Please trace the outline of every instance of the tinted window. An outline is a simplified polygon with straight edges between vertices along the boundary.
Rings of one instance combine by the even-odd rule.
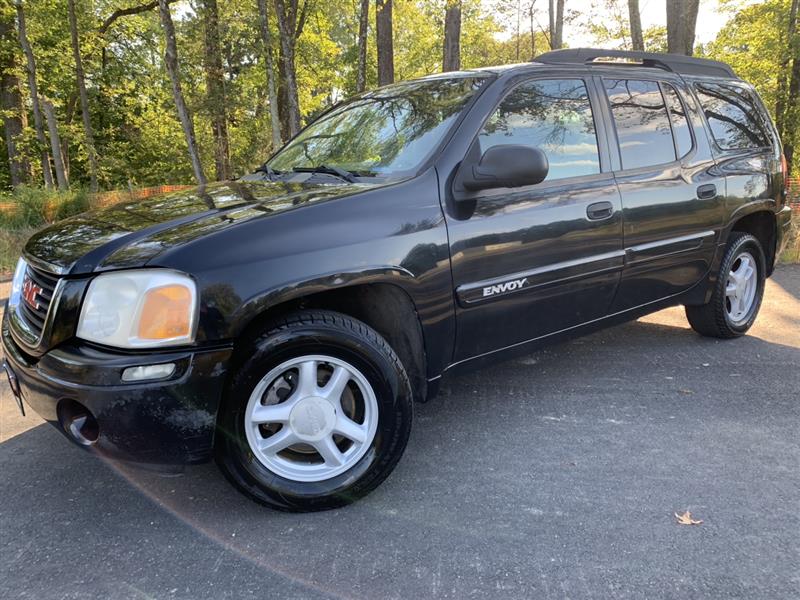
[[[692,149],[692,138],[690,130],[685,107],[681,101],[676,90],[670,85],[662,83],[662,87],[668,108],[674,136],[677,151],[679,158],[684,156]]]
[[[550,168],[546,179],[550,180],[599,173],[600,169],[597,141],[590,103],[586,87],[582,80],[537,80],[519,86],[509,93],[485,125],[479,136],[481,151],[500,144],[520,144],[541,149],[547,155]]]
[[[623,168],[629,169],[674,161],[676,157],[669,121],[665,104],[657,83],[648,81],[624,80],[611,79],[604,81],[616,127]]]
[[[307,168],[322,165],[337,167],[355,172],[360,175],[399,178],[414,173],[440,142],[456,121],[460,113],[485,80],[481,77],[457,76],[418,80],[388,86],[362,95],[330,111],[300,133],[270,161],[269,166],[276,171],[290,171],[294,168]]]
[[[696,85],[699,99],[715,140],[722,149],[736,149],[764,147],[769,145],[767,136],[761,124],[753,98],[746,90],[737,87],[704,83]]]

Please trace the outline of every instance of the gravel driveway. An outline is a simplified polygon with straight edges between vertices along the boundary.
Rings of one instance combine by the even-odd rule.
[[[601,598],[800,598],[800,266],[784,266],[770,280],[760,319],[747,338],[724,342],[700,338],[688,328],[681,309],[670,310],[514,361],[445,382],[439,398],[418,408],[410,445],[396,472],[372,496],[344,510],[306,515],[281,514],[259,507],[231,489],[212,465],[193,467],[177,479],[104,463],[80,451],[35,417],[18,418],[5,383],[0,386],[0,591],[7,598]],[[704,523],[694,526],[676,525],[674,513],[688,510]]]

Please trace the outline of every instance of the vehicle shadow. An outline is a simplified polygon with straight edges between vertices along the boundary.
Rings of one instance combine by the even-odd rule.
[[[235,492],[212,465],[189,467],[181,477],[169,477],[100,459],[71,446],[50,426],[39,426],[0,444],[1,515],[6,567],[0,580],[7,591],[42,597],[79,595],[83,589],[104,597],[257,597],[269,588],[282,597],[387,597],[483,596],[509,585],[510,596],[550,596],[551,586],[579,585],[573,593],[631,579],[675,585],[670,566],[698,560],[706,571],[686,574],[678,591],[702,591],[704,573],[715,572],[715,591],[753,589],[768,579],[774,598],[792,586],[790,552],[775,556],[774,545],[793,545],[791,529],[775,523],[798,523],[787,498],[798,497],[798,408],[795,400],[800,349],[751,337],[725,342],[700,338],[684,326],[638,321],[444,382],[439,398],[418,407],[409,449],[395,472],[374,494],[346,509],[300,516],[267,510]],[[713,535],[701,540],[682,536],[672,521],[671,512],[689,508],[701,513]],[[640,575],[624,574],[611,548],[624,548],[628,562],[642,570]],[[54,593],[52,574],[71,573]],[[770,556],[769,568],[752,556]],[[646,569],[659,561],[668,568]]]

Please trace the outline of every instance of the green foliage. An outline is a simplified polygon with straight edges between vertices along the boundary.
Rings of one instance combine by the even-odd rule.
[[[788,35],[788,25],[791,0],[767,0],[762,3],[741,7],[719,33],[715,40],[701,49],[703,55],[726,62],[732,66],[738,75],[755,86],[774,119],[776,118],[776,108],[782,100],[787,109],[783,118],[787,128],[783,136],[784,145],[791,143],[796,147],[800,146],[800,106],[787,104],[787,88],[781,89],[780,80],[788,75],[786,66],[791,59]],[[795,152],[793,173],[800,167],[800,153]],[[800,56],[793,59],[800,60]]]
[[[99,160],[102,188],[192,183],[192,171],[163,61],[164,41],[157,10],[121,17],[102,34],[101,25],[115,10],[140,5],[140,0],[75,0],[92,123]],[[221,49],[232,168],[235,174],[247,173],[273,153],[265,68],[255,0],[218,1]],[[304,124],[355,91],[360,1],[356,0],[307,0],[307,18],[297,44],[296,61],[299,100]],[[24,0],[29,36],[37,61],[40,94],[54,102],[71,182],[76,187],[89,185],[87,153],[77,93],[65,0]],[[533,21],[529,11],[531,0],[462,0],[461,60],[463,69],[523,61],[548,49],[546,2],[534,2]],[[735,15],[716,40],[702,51],[731,63],[743,77],[754,83],[772,111],[778,99],[776,65],[783,64],[789,47],[785,34],[789,0],[768,0],[757,5],[743,0],[725,0],[725,7]],[[394,3],[395,77],[401,81],[441,70],[445,2],[441,0],[399,0]],[[170,5],[176,27],[182,83],[187,104],[192,114],[205,172],[214,173],[212,116],[206,93],[204,22],[193,1],[180,0]],[[564,30],[581,28],[605,47],[629,47],[626,0],[595,0],[581,4],[567,2]],[[371,2],[367,63],[367,88],[376,86],[375,3]],[[27,115],[28,125],[20,145],[31,160],[35,182],[41,181],[31,114]],[[29,108],[23,57],[15,39],[3,40],[0,52],[14,54],[26,104]],[[643,32],[648,50],[666,50],[665,27],[654,27]],[[10,181],[4,143],[0,152],[0,189],[7,189]],[[800,115],[794,106],[786,121],[797,146]],[[11,1],[0,3],[0,18],[12,23],[16,15]],[[270,14],[274,58],[279,58],[277,22],[273,10]]]

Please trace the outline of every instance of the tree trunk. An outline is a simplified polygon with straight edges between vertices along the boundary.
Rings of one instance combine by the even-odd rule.
[[[50,140],[51,148],[58,186],[59,189],[63,191],[69,189],[69,184],[66,174],[66,170],[61,148],[61,142],[54,110],[52,103],[46,99],[42,99],[41,104],[46,117]]]
[[[515,47],[515,62],[519,63],[521,54],[521,0],[517,0],[516,13]]]
[[[784,117],[785,124],[794,123],[796,127],[800,119],[800,35],[798,19],[800,15],[799,0],[793,0],[791,7],[789,28],[790,38],[788,39],[789,51],[792,58],[791,75],[789,80],[788,95]],[[787,141],[784,145],[784,153],[791,173],[794,157],[795,143],[800,133],[795,130],[793,139],[791,133],[786,131]]]
[[[633,51],[644,51],[644,45],[639,5],[639,0],[628,0],[629,18],[632,47]]]
[[[693,53],[696,23],[699,7],[699,0],[666,0],[668,52],[691,56]]]
[[[361,4],[358,37],[358,62],[356,78],[356,91],[359,93],[366,90],[367,47],[370,0],[361,0]]]
[[[376,0],[376,31],[378,63],[378,85],[383,86],[394,82],[393,37],[392,14],[392,0]]]
[[[280,128],[280,120],[272,50],[271,35],[269,25],[269,21],[268,8],[266,0],[257,0],[259,15],[259,22],[264,54],[264,59],[266,67],[267,87],[271,129],[272,145],[273,152],[277,150],[282,145]]]
[[[460,70],[460,45],[461,23],[461,0],[449,0],[446,7],[444,29],[443,60],[443,72]]]
[[[553,45],[555,49],[559,49],[563,47],[563,26],[564,4],[565,0],[557,0],[556,7],[557,5],[555,24],[555,28]]]
[[[207,87],[207,100],[211,116],[212,132],[214,141],[215,171],[215,177],[217,181],[230,180],[231,176],[230,156],[227,117],[224,74],[220,47],[218,6],[216,0],[203,0],[202,10],[204,14],[205,34],[205,59],[204,63]]]
[[[98,190],[98,168],[93,129],[91,122],[85,79],[81,56],[75,9],[75,0],[67,0],[68,15],[72,46],[74,57],[76,78],[81,106],[84,131],[90,171],[90,188],[93,193]],[[58,163],[56,159],[56,170],[58,170]]]
[[[560,49],[563,45],[563,28],[564,0],[550,0],[549,5],[549,23],[550,45],[551,49]]]
[[[295,61],[295,49],[297,39],[302,31],[307,6],[304,4],[302,14],[298,21],[298,0],[275,0],[275,6],[277,22],[280,35],[280,67],[282,78],[282,95],[280,107],[285,111],[286,138],[294,137],[299,131],[300,127],[300,116]]]
[[[531,56],[530,60],[535,62],[536,54],[536,44],[535,35],[534,18],[535,0],[531,0],[528,10],[529,12],[530,29],[531,43]]]
[[[159,0],[159,10],[161,22],[165,37],[166,43],[164,62],[171,82],[174,100],[186,141],[187,147],[195,178],[198,184],[204,185],[207,181],[201,164],[191,115],[185,103],[181,85],[175,31],[167,0]]]
[[[27,35],[24,12],[21,1],[16,0],[16,6],[18,22],[18,35],[20,44],[26,57],[27,74],[36,134],[41,161],[44,183],[46,188],[50,189],[54,187],[53,175],[51,169],[47,143],[44,132],[44,127],[38,91],[35,59]]]
[[[30,165],[25,156],[18,147],[18,143],[27,125],[26,111],[23,107],[19,79],[16,73],[16,59],[14,47],[15,37],[14,25],[12,13],[7,20],[0,21],[0,42],[2,46],[2,58],[0,62],[0,69],[2,76],[0,83],[0,108],[3,112],[3,127],[9,164],[10,182],[13,187],[27,183],[30,177]]]
[[[786,132],[786,126],[787,97],[791,74],[792,64],[795,54],[792,50],[795,42],[795,37],[797,26],[798,5],[800,5],[800,0],[793,0],[790,9],[786,42],[787,51],[779,69],[777,75],[777,87],[775,111],[775,123],[780,137],[783,138]]]

